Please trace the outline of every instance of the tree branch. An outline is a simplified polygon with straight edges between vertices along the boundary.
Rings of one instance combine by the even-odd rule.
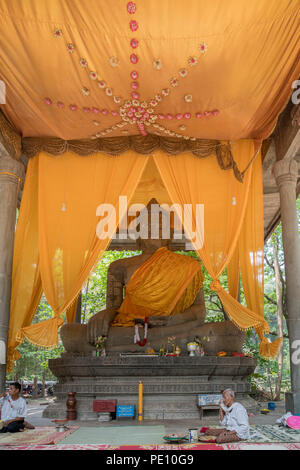
[[[266,294],[264,294],[264,296],[268,301],[277,306],[277,302],[272,299]]]

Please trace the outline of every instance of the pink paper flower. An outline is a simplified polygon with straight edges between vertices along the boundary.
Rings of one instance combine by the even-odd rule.
[[[131,63],[136,64],[137,64],[138,60],[138,56],[136,54],[132,54],[131,53],[130,58]]]
[[[127,10],[129,14],[134,14],[136,11],[136,4],[133,2],[128,2],[127,5]]]
[[[195,66],[197,63],[198,62],[197,57],[193,56],[195,57],[189,57],[188,62],[189,65],[191,66]]]
[[[94,114],[98,114],[100,111],[98,108],[94,107],[92,107],[92,111]]]
[[[196,114],[196,118],[199,118],[197,119],[202,118],[203,114],[202,116],[202,113],[198,112]]]
[[[134,91],[134,92],[131,93],[131,95],[134,100],[138,100],[140,96],[139,93]]]
[[[55,29],[53,33],[56,38],[58,38],[62,36],[62,34],[63,34],[61,29]]]
[[[133,20],[131,20],[129,24],[130,26],[131,31],[137,31],[137,30],[139,26],[137,21]]]
[[[92,71],[89,75],[92,80],[96,80],[97,78],[97,73]]]
[[[171,86],[175,87],[178,86],[178,82],[177,78],[173,77],[170,81]]]
[[[202,42],[204,43],[201,43],[199,48],[201,53],[202,53],[202,54],[206,52],[208,48],[206,44],[207,43]]]
[[[177,120],[181,120],[183,118],[183,114],[182,113],[178,113],[177,115],[176,113],[176,118]]]
[[[57,101],[57,106],[61,109],[63,109],[65,107],[64,103],[59,101],[58,103]]]
[[[139,87],[139,86],[138,82],[131,82],[131,87],[133,90],[137,90]]]
[[[71,104],[69,107],[70,110],[73,111],[77,111],[78,108],[76,104]]]
[[[76,47],[72,44],[70,43],[66,45],[68,52],[73,53],[73,52],[75,48]]]
[[[133,38],[132,40],[131,38],[130,44],[133,49],[137,48],[138,47],[138,43],[139,43],[137,39]]]
[[[185,119],[190,119],[191,117],[191,113],[185,113],[184,116]]]
[[[44,98],[44,100],[45,104],[50,105],[52,104],[52,100],[49,98],[48,97]]]
[[[138,76],[138,72],[134,70],[130,73],[130,75],[133,80],[137,80]]]
[[[85,68],[86,68],[88,64],[86,59],[82,58],[81,57],[80,62],[79,60],[81,66]]]

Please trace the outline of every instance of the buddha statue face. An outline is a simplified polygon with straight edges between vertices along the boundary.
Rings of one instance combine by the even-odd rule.
[[[153,198],[148,204],[145,210],[146,212],[144,220],[148,220],[148,237],[143,237],[137,238],[136,242],[138,251],[139,249],[145,254],[150,253],[154,253],[158,249],[165,246],[171,250],[171,246],[173,234],[173,230],[170,226],[170,220],[169,215],[167,212],[160,208],[158,202]]]

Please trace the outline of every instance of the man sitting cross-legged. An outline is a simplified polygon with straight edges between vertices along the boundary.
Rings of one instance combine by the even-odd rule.
[[[10,385],[8,394],[4,392],[0,397],[1,417],[2,423],[0,423],[0,433],[12,432],[11,433],[22,431],[26,428],[30,429],[34,429],[34,426],[29,423],[25,421],[25,419],[27,412],[27,407],[26,402],[24,398],[20,397],[21,385],[17,382]]]
[[[207,435],[212,435],[217,436],[216,441],[218,443],[222,443],[237,442],[243,440],[249,439],[250,436],[249,431],[249,424],[247,412],[243,405],[234,401],[234,392],[230,389],[226,389],[223,393],[223,400],[220,400],[219,404],[220,420],[220,424],[225,428],[216,429],[212,428],[208,428],[205,433]]]

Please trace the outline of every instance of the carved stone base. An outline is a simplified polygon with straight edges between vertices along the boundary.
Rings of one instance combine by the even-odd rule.
[[[247,379],[249,374],[253,373],[256,366],[256,360],[251,358],[235,357],[217,357],[213,356],[195,357],[184,356],[176,357],[122,357],[110,354],[105,358],[95,358],[90,355],[72,355],[64,353],[61,358],[48,361],[51,370],[58,378],[58,382],[55,387],[56,403],[47,407],[43,416],[50,418],[59,418],[65,414],[64,398],[68,390],[76,391],[78,420],[97,420],[97,414],[93,410],[93,400],[116,399],[118,405],[134,405],[138,410],[138,384],[141,380],[143,384],[143,419],[201,419],[197,403],[197,394],[202,393],[218,393],[227,388],[233,389],[236,393],[236,400],[243,403],[249,411],[256,411],[256,403],[247,395],[250,391],[250,385]]]

